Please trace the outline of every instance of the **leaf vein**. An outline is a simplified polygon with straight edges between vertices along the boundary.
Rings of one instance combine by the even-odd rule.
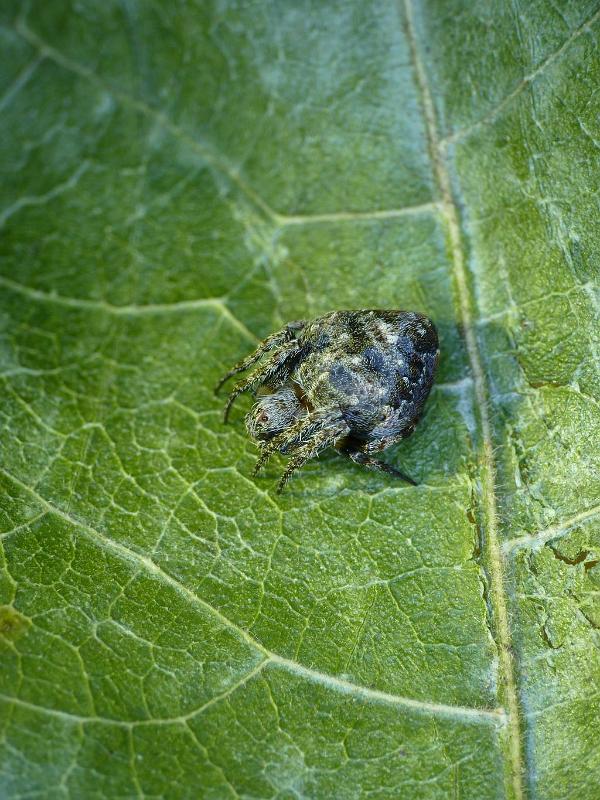
[[[241,177],[240,168],[229,163],[226,157],[215,151],[213,147],[187,132],[165,114],[142,101],[106,83],[89,68],[65,56],[33,32],[21,18],[16,24],[16,32],[40,53],[35,65],[47,58],[69,71],[95,84],[127,106],[154,120],[178,139],[184,142],[199,153],[206,163],[229,179],[235,185],[259,208],[266,214],[269,219],[281,227],[328,222],[393,218],[434,212],[437,207],[435,201],[396,209],[350,212],[341,211],[322,214],[306,215],[289,215],[275,211],[260,194]]]
[[[458,209],[453,196],[449,171],[444,161],[444,153],[438,130],[433,101],[424,66],[421,59],[414,26],[412,0],[404,0],[407,31],[417,82],[420,90],[434,172],[442,199],[442,206],[447,225],[457,290],[459,309],[465,336],[465,342],[473,376],[475,396],[479,412],[482,435],[481,461],[483,476],[482,510],[485,520],[486,548],[490,577],[492,601],[496,618],[496,639],[507,707],[508,741],[513,794],[516,800],[523,800],[524,796],[520,714],[503,575],[502,554],[498,539],[498,525],[495,490],[495,467],[491,426],[487,404],[488,388],[474,328],[460,228]]]
[[[33,497],[51,513],[61,518],[69,524],[78,529],[89,539],[102,548],[113,553],[126,561],[142,567],[155,578],[171,588],[195,605],[199,605],[213,616],[225,627],[232,630],[237,636],[245,641],[251,648],[264,654],[269,655],[259,642],[248,635],[246,631],[238,626],[183,584],[164,570],[149,558],[113,540],[84,521],[76,519],[66,512],[53,504],[33,489],[2,467],[0,467],[0,472]]]
[[[269,651],[245,631],[200,597],[148,558],[111,539],[82,521],[76,519],[51,503],[1,466],[0,472],[33,497],[51,513],[61,518],[84,534],[93,542],[123,559],[143,568],[158,580],[172,588],[192,603],[200,606],[247,643],[251,649],[261,653],[265,658],[240,680],[240,685],[270,663],[306,678],[345,693],[351,693],[369,700],[381,702],[433,715],[440,715],[478,722],[494,720],[498,724],[504,724],[505,716],[503,709],[482,709],[418,700],[363,686],[307,667]],[[0,695],[0,699],[13,702],[75,721],[102,722],[119,724],[118,720],[95,717],[87,717],[37,706],[17,698]],[[160,724],[173,723],[197,714],[234,690],[235,686],[229,688],[224,694],[212,699],[199,708],[182,717],[141,721],[135,721],[135,724]],[[134,724],[120,721],[124,725]]]
[[[503,551],[506,553],[518,548],[531,546],[538,547],[555,538],[561,538],[566,535],[577,525],[582,522],[586,522],[600,514],[600,505],[595,505],[564,520],[554,525],[548,527],[535,533],[513,538],[505,542],[502,547]]]
[[[308,215],[293,215],[275,214],[275,221],[280,227],[349,221],[363,221],[385,219],[393,219],[406,216],[417,216],[436,212],[440,209],[437,202],[429,202],[421,204],[394,209],[388,209],[373,211],[346,212],[342,211],[328,213]]]
[[[551,53],[531,72],[522,79],[505,98],[479,120],[470,125],[458,130],[441,140],[440,144],[444,146],[469,136],[481,127],[493,122],[498,115],[519,95],[543,73],[553,63],[561,57],[574,41],[591,27],[600,17],[600,10],[597,10],[572,32],[559,48]]]
[[[0,276],[0,285],[17,293],[40,302],[52,303],[75,309],[97,311],[116,316],[129,317],[163,314],[167,313],[193,311],[204,308],[214,308],[247,338],[252,342],[256,343],[258,339],[231,311],[221,298],[205,298],[177,301],[170,303],[135,304],[115,305],[103,300],[93,300],[85,298],[70,297],[53,292],[47,292],[23,285],[4,276]]]
[[[43,60],[43,56],[39,55],[24,67],[13,82],[8,88],[0,99],[0,112],[4,111],[18,94],[21,90],[29,81],[39,65]]]

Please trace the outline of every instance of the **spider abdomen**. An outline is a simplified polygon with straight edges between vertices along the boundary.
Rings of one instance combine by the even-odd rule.
[[[437,334],[432,322],[426,317],[415,312],[371,311],[335,312],[312,323],[302,333],[302,338],[309,341],[316,328],[329,330],[330,347],[312,352],[297,368],[304,390],[314,407],[338,405],[351,428],[351,433],[363,435],[374,429],[384,411],[395,411],[394,420],[400,430],[418,419],[432,384],[439,353]]]

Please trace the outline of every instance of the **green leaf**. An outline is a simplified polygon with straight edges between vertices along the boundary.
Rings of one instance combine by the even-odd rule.
[[[558,0],[504,6],[488,2],[237,2],[6,2],[0,8],[0,102],[4,134],[0,141],[0,332],[2,451],[0,466],[0,793],[2,797],[345,798],[593,800],[600,794],[600,638],[599,244],[598,3]],[[250,477],[257,452],[244,433],[242,397],[225,428],[212,386],[227,368],[283,323],[346,307],[414,308],[432,316],[440,331],[442,355],[438,379],[417,432],[386,456],[420,481],[412,488],[328,454],[302,468],[280,497],[273,490],[285,459],[274,459],[263,478]]]

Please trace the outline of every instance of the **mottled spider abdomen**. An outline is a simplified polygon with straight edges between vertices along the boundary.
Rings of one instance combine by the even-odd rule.
[[[243,391],[260,392],[260,397],[247,418],[247,428],[252,437],[264,444],[258,470],[275,450],[293,455],[280,483],[281,489],[295,468],[332,444],[356,462],[409,479],[383,462],[373,459],[371,455],[410,435],[414,429],[432,385],[439,354],[437,333],[433,324],[427,317],[416,312],[372,310],[336,311],[307,323],[295,322],[265,340],[253,354],[238,364],[224,377],[219,386],[232,375],[249,368],[268,351],[274,351],[247,379],[236,386],[226,406],[225,418],[234,399]]]
[[[360,448],[372,452],[381,450],[412,432],[431,388],[439,354],[437,333],[431,321],[423,315],[413,312],[367,310],[333,312],[308,324],[297,339],[307,349],[292,373],[312,407],[338,407],[349,428],[349,434],[364,445]]]

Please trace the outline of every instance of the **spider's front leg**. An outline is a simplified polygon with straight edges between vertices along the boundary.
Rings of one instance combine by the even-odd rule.
[[[280,493],[294,471],[323,450],[332,445],[340,438],[348,434],[348,426],[339,412],[325,412],[312,412],[298,421],[265,445],[254,470],[254,475],[261,469],[275,451],[293,454],[278,484],[278,493]]]
[[[250,368],[267,352],[286,343],[295,338],[297,333],[304,327],[306,323],[300,320],[288,324],[282,329],[272,334],[262,341],[253,353],[240,361],[221,378],[215,387],[214,392],[218,393],[223,384],[231,377]]]
[[[348,432],[348,426],[342,421],[338,424],[332,424],[331,427],[325,426],[310,439],[295,451],[278,483],[277,490],[280,494],[294,471],[300,467],[307,461],[317,456],[320,452],[333,445],[341,437],[345,436]]]
[[[267,361],[254,371],[245,379],[235,385],[227,400],[224,411],[224,422],[227,422],[230,409],[233,403],[238,396],[244,392],[250,390],[263,383],[267,383],[275,377],[279,377],[286,366],[286,362],[299,353],[300,346],[297,340],[292,340],[278,349]]]

